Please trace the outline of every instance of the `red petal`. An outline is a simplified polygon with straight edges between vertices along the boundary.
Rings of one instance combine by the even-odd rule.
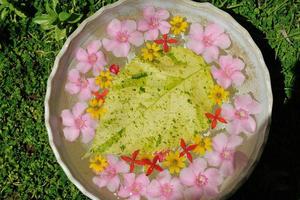
[[[209,113],[205,113],[206,117],[212,120],[216,118],[215,117],[213,114]]]
[[[187,153],[187,157],[191,163],[193,161],[192,157],[190,153]]]
[[[168,39],[168,41],[166,42],[171,43],[177,43],[177,40],[175,39]]]
[[[139,152],[139,150],[135,150],[137,151],[134,151],[132,155],[132,159],[135,160]]]
[[[127,162],[131,162],[132,161],[130,157],[125,156],[121,156],[121,159]]]
[[[211,124],[211,128],[214,129],[215,128],[217,124],[217,120],[214,119]]]
[[[166,40],[167,40],[168,37],[167,34],[163,34],[163,39]]]
[[[186,145],[184,140],[182,139],[181,138],[180,143],[181,146],[184,150],[186,147]]]
[[[163,47],[164,52],[168,52],[169,51],[169,47],[167,43],[165,43],[164,42]]]
[[[184,151],[180,153],[180,157],[184,156],[186,152]]]
[[[134,163],[131,163],[130,168],[130,172],[133,172],[134,170]]]
[[[153,171],[153,167],[149,167],[146,173],[147,176],[151,174]]]
[[[164,42],[164,40],[161,39],[153,41],[157,44],[163,44]]]
[[[194,150],[197,146],[197,144],[192,144],[194,145],[190,145],[187,149],[189,151],[190,151]]]
[[[161,166],[157,165],[155,165],[154,168],[159,171],[163,171],[163,168]]]
[[[227,122],[224,118],[220,117],[219,116],[218,120],[223,123],[227,123]]]
[[[218,117],[216,116],[220,116],[221,112],[221,108],[218,108],[215,112],[215,116]]]

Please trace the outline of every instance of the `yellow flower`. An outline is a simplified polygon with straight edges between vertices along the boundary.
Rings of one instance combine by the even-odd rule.
[[[104,88],[108,88],[110,87],[112,83],[111,80],[112,82],[112,77],[109,71],[101,71],[100,75],[96,77],[95,82],[98,85],[103,89]]]
[[[98,99],[94,98],[89,101],[89,107],[87,109],[87,113],[88,113],[93,117],[91,118],[97,119],[101,118],[106,112],[106,109],[102,107],[103,103],[104,103],[103,99]]]
[[[153,61],[156,57],[160,57],[159,56],[160,47],[155,43],[149,44],[151,43],[146,43],[146,48],[144,48],[140,51],[142,51],[142,56],[144,60]]]
[[[184,19],[183,17],[179,16],[174,16],[170,22],[171,26],[171,31],[172,31],[174,35],[179,35],[180,33],[184,33],[186,30],[188,26],[188,24]]]
[[[219,85],[215,85],[208,96],[214,103],[220,105],[221,105],[223,101],[224,102],[228,100],[229,92],[225,90],[220,86]]]
[[[194,152],[203,156],[204,155],[206,151],[211,151],[212,149],[212,141],[210,137],[203,137],[199,135],[197,135],[194,139],[194,143],[197,144],[197,147],[193,150]]]
[[[167,156],[164,162],[163,163],[164,166],[169,168],[170,173],[179,173],[181,169],[185,167],[185,162],[186,158],[184,157],[180,157],[180,155],[179,151],[175,151],[177,152],[170,152]]]
[[[108,164],[106,159],[99,155],[95,155],[97,156],[92,156],[90,159],[90,163],[89,168],[91,168],[94,172],[98,174],[99,173],[103,171],[107,166]]]

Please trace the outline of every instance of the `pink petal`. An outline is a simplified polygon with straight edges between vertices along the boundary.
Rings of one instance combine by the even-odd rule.
[[[140,200],[141,196],[139,195],[134,195],[130,196],[128,200]]]
[[[205,49],[204,48],[203,56],[207,63],[209,63],[215,60],[217,60],[219,53],[219,49],[217,47],[213,46],[212,46],[210,47],[209,47]]]
[[[150,197],[157,197],[161,195],[160,189],[160,185],[158,181],[156,180],[152,180],[148,187],[147,188],[147,192]]]
[[[68,74],[68,80],[72,82],[76,82],[81,78],[80,75],[79,71],[76,69],[71,69]]]
[[[87,113],[81,116],[83,117],[80,118],[83,118],[81,119],[85,121],[85,125],[88,127],[94,128],[95,129],[97,125],[97,121],[92,119],[90,115]]]
[[[242,131],[241,128],[240,120],[234,120],[227,124],[226,129],[228,132],[228,133],[232,134],[237,135]]]
[[[218,186],[214,185],[206,185],[205,187],[204,185],[203,193],[204,193],[203,195],[209,198],[216,197],[219,193],[219,191]]]
[[[220,26],[214,23],[210,23],[212,24],[207,25],[205,29],[205,32],[204,32],[206,36],[210,36],[215,38],[217,36],[223,33],[224,31],[223,27]]]
[[[118,46],[115,47],[115,49],[113,49],[113,54],[117,57],[127,57],[130,50],[130,44],[128,43],[119,43]]]
[[[226,55],[224,56],[220,56],[219,60],[219,64],[221,68],[222,69],[224,70],[233,65],[233,57],[230,55]]]
[[[203,53],[204,49],[204,46],[202,42],[200,41],[198,41],[191,39],[187,42],[187,48],[188,48],[195,52],[195,53],[199,55],[199,54]]]
[[[97,58],[96,64],[94,65],[98,65],[102,67],[106,65],[107,63],[105,56],[102,51],[98,51],[96,54]]]
[[[129,186],[133,184],[135,180],[135,174],[133,173],[127,173],[129,174],[125,174],[123,175],[124,181],[124,186]]]
[[[219,35],[215,41],[213,43],[214,45],[219,47],[223,49],[224,49],[228,48],[231,44],[231,42],[229,36],[227,34],[223,33],[224,34]]]
[[[233,162],[231,161],[223,161],[222,166],[221,164],[220,170],[221,174],[225,176],[229,176],[233,174],[234,171],[233,166]]]
[[[107,185],[108,181],[108,179],[102,178],[104,177],[94,176],[92,180],[94,184],[95,184],[100,188],[101,188]]]
[[[253,100],[252,101],[251,103],[247,105],[247,109],[250,114],[257,114],[261,112],[261,106],[257,101]]]
[[[185,199],[188,200],[200,200],[202,196],[203,192],[203,189],[195,186],[194,187],[188,188],[185,190],[184,195]]]
[[[226,89],[231,86],[232,81],[231,80],[231,79],[226,76],[223,72],[221,72],[221,76],[218,78],[217,79],[217,83],[225,89]]]
[[[100,40],[97,40],[93,41],[87,45],[87,50],[88,54],[92,54],[97,52],[101,47],[101,42]]]
[[[107,32],[110,37],[115,38],[117,35],[120,30],[121,32],[122,25],[121,27],[121,23],[118,19],[114,19],[108,24],[107,28]]]
[[[97,84],[96,86],[95,79],[96,78],[89,78],[87,79],[88,83],[88,86],[91,91],[95,91],[99,90],[99,86]]]
[[[88,60],[88,55],[86,51],[87,50],[85,50],[82,48],[78,48],[77,52],[76,53],[76,58],[78,61],[87,62]]]
[[[221,116],[222,116],[228,121],[229,121],[233,120],[235,115],[235,111],[236,111],[231,104],[226,104],[226,103],[222,105],[222,109]]]
[[[213,65],[211,69],[211,72],[215,80],[216,79],[220,79],[223,75],[222,70],[221,70],[217,68]]]
[[[66,126],[74,126],[74,117],[70,110],[69,110],[65,109],[67,110],[63,110],[61,114],[62,120],[63,125]]]
[[[90,63],[86,62],[79,62],[76,66],[77,69],[82,73],[86,73],[91,69],[92,65]]]
[[[145,36],[145,40],[150,40],[150,41],[154,40],[158,38],[159,33],[158,29],[150,29],[152,30],[147,30],[149,31],[145,32],[144,38]]]
[[[231,75],[231,79],[233,83],[237,86],[241,86],[243,83],[245,79],[245,77],[241,72],[237,71],[235,72]]]
[[[164,171],[158,174],[157,179],[161,184],[162,184],[170,182],[171,178],[171,176],[168,170],[164,170]]]
[[[158,17],[160,19],[164,20],[168,19],[170,15],[168,11],[164,9],[158,9],[160,10],[156,11],[156,17]]]
[[[254,133],[256,129],[256,123],[254,119],[253,118],[249,116],[248,119],[244,120],[242,120],[241,125],[243,129],[246,133]]]
[[[217,166],[216,167],[220,165],[222,160],[221,160],[220,156],[218,152],[208,152],[205,156],[205,157],[207,160],[209,164],[209,165],[213,166]]]
[[[121,27],[122,25],[121,31],[123,32],[127,32],[129,34],[136,31],[137,27],[136,22],[133,20],[125,20],[121,22]]]
[[[94,65],[93,70],[93,74],[94,76],[98,76],[103,69],[104,69],[103,65]]]
[[[120,184],[120,180],[118,176],[116,176],[110,180],[107,185],[108,190],[112,192],[114,192],[118,189]]]
[[[120,190],[118,192],[118,196],[123,197],[124,198],[129,197],[131,192],[129,187],[127,187],[121,186]]]
[[[243,138],[239,136],[235,135],[231,135],[228,139],[227,147],[231,149],[233,149],[242,144],[243,140]]]
[[[145,20],[142,20],[138,21],[138,30],[141,31],[146,31],[150,29],[149,23]]]
[[[88,143],[93,139],[95,134],[95,130],[94,129],[89,127],[84,127],[86,128],[81,129],[82,135],[82,142],[84,143]]]
[[[81,90],[78,97],[79,97],[80,100],[85,101],[91,98],[92,94],[90,89],[88,88],[85,88],[81,89]]]
[[[128,173],[129,171],[129,165],[125,162],[121,160],[116,164],[115,168],[116,166],[116,171],[119,173]]]
[[[201,40],[203,36],[203,29],[202,25],[201,25],[198,23],[192,23],[191,28],[190,26],[189,38],[193,40]]]
[[[113,155],[107,155],[106,157],[109,164],[109,165],[114,167],[119,161],[117,157]]]
[[[76,103],[72,109],[72,112],[75,118],[76,116],[76,118],[79,117],[82,113],[83,115],[83,113],[87,107],[87,104],[82,102],[78,102],[80,103]]]
[[[235,70],[239,70],[239,71],[244,69],[245,65],[245,64],[241,59],[237,58],[233,59],[232,63],[232,67],[233,65]]]
[[[213,138],[213,146],[216,151],[221,152],[226,145],[227,145],[228,141],[228,136],[223,133],[221,133],[217,135]]]
[[[207,168],[209,169],[205,170],[205,175],[208,179],[208,184],[212,186],[217,186],[221,184],[223,180],[223,179],[220,173],[219,174],[219,170],[215,168]]]
[[[129,42],[134,45],[137,46],[139,46],[143,44],[144,40],[143,34],[140,32],[136,31],[136,32],[131,33],[129,38]]]
[[[171,25],[167,22],[165,21],[161,21],[159,27],[158,27],[160,31],[162,34],[166,34],[169,33]]]
[[[203,172],[207,167],[207,163],[205,159],[201,158],[198,158],[192,161],[194,162],[189,166],[193,169],[194,173],[194,174],[198,175],[198,174]]]
[[[143,14],[146,19],[150,19],[150,18],[155,16],[155,8],[152,6],[148,6],[144,8],[143,13]]]
[[[67,140],[71,142],[75,141],[78,137],[80,132],[79,129],[72,127],[65,127],[63,130],[64,135],[66,139]]]
[[[76,84],[68,82],[69,83],[66,83],[65,87],[66,91],[73,95],[78,93],[79,92],[81,88]]]
[[[107,51],[111,51],[116,48],[119,43],[117,41],[104,38],[102,41],[104,47]]]
[[[194,173],[193,169],[189,167],[187,168],[185,168],[181,170],[179,178],[180,178],[180,180],[184,185],[189,186],[193,186],[195,182],[196,175]]]
[[[246,94],[244,95],[240,95],[235,98],[234,103],[237,110],[239,109],[243,109],[248,111],[247,106],[252,103],[253,100],[252,99],[250,95]]]
[[[136,182],[138,182],[145,186],[146,184],[147,186],[150,182],[148,177],[144,174],[140,174],[136,179]]]

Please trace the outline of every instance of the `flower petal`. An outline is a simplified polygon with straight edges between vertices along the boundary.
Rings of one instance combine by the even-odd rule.
[[[87,50],[88,54],[92,54],[97,52],[101,47],[101,42],[100,40],[97,40],[93,41],[87,45]]]
[[[107,155],[106,157],[109,164],[109,165],[114,167],[119,161],[117,157],[113,155]]]
[[[196,175],[194,173],[192,168],[190,167],[186,168],[185,168],[181,170],[179,178],[180,178],[180,180],[184,185],[189,186],[193,186],[195,182]]]
[[[149,30],[146,32],[145,33],[144,38],[145,36],[145,40],[150,40],[150,41],[154,40],[158,38],[159,33],[158,29],[151,29],[153,30]]]
[[[222,105],[222,109],[221,116],[222,116],[228,121],[229,121],[233,120],[235,115],[235,111],[236,111],[231,104],[228,104],[226,103]]]
[[[111,51],[116,48],[117,48],[117,46],[119,43],[117,41],[108,39],[106,38],[105,37],[102,41],[104,47],[107,51]]]
[[[150,182],[148,177],[144,174],[140,174],[136,179],[136,182],[140,183],[145,186],[149,184]]]
[[[63,125],[66,126],[74,126],[74,117],[70,110],[69,110],[65,109],[67,110],[63,110],[61,114],[62,120]]]
[[[90,89],[88,88],[85,88],[81,89],[81,90],[78,97],[79,97],[80,100],[85,101],[91,98],[92,94]]]
[[[250,116],[249,115],[248,119],[244,120],[241,121],[241,125],[243,129],[245,132],[246,133],[254,133],[256,129],[256,123],[254,119]]]
[[[64,135],[66,139],[67,140],[71,142],[75,141],[78,137],[80,132],[80,130],[74,127],[65,127],[63,130]]]
[[[221,68],[221,69],[225,69],[230,66],[233,65],[233,57],[230,55],[222,55],[224,56],[220,56],[219,60],[219,64]]]
[[[193,51],[197,54],[199,55],[199,54],[203,53],[204,50],[204,46],[202,42],[200,41],[195,40],[191,39],[189,39],[187,43],[187,48],[191,49]]]
[[[202,38],[203,36],[203,29],[202,25],[201,25],[198,23],[192,23],[190,28],[189,37],[189,38],[193,40],[198,40],[199,42]]]
[[[124,181],[124,186],[129,186],[133,184],[135,180],[135,174],[133,173],[127,173],[129,174],[125,174],[123,175]]]
[[[72,112],[75,118],[76,116],[76,118],[79,117],[82,113],[83,115],[83,113],[87,107],[87,104],[82,102],[77,102],[79,103],[76,103],[72,109]]]
[[[143,44],[144,40],[143,34],[140,32],[136,31],[132,33],[131,33],[129,38],[129,42],[134,45],[137,46],[139,46]]]
[[[78,93],[79,92],[81,88],[76,84],[68,82],[67,82],[65,86],[66,91],[73,95]]]
[[[247,105],[247,109],[250,114],[257,114],[261,112],[261,106],[257,101],[253,100],[252,101],[251,103]]]
[[[227,136],[223,133],[221,133],[217,135],[213,138],[213,147],[216,151],[220,152],[222,151],[225,146],[226,148],[226,146],[228,142],[228,136]]]
[[[129,165],[125,162],[121,160],[115,165],[117,166],[115,166],[118,173],[128,173],[129,171]]]
[[[212,24],[208,24],[205,28],[204,34],[207,36],[213,37],[214,39],[218,36],[224,32],[224,31],[223,27],[220,26],[215,23],[210,23]]]
[[[158,181],[154,179],[154,181],[153,179],[147,188],[147,192],[150,197],[157,197],[161,195],[160,189],[160,185]]]
[[[204,48],[203,56],[206,61],[207,62],[209,63],[215,60],[217,60],[219,53],[219,49],[217,47],[213,46],[209,47],[205,49]]]
[[[191,166],[193,170],[195,175],[199,175],[198,174],[203,172],[207,167],[207,163],[205,159],[201,158],[197,158],[197,160],[196,158],[190,166],[190,168]]]
[[[94,176],[92,180],[94,184],[95,184],[100,188],[101,188],[107,185],[108,181],[108,179],[102,178],[104,177]]]
[[[162,34],[166,34],[169,33],[171,26],[168,22],[164,21],[161,21],[158,28],[159,28],[159,29]]]
[[[71,82],[77,82],[81,77],[80,76],[80,72],[76,69],[71,69],[68,74],[68,80]]]
[[[233,174],[234,170],[233,166],[233,162],[232,160],[230,161],[226,161],[228,160],[224,161],[223,162],[221,165],[220,170],[221,174],[225,176],[229,176]]]
[[[156,12],[155,13],[155,8],[152,6],[148,6],[143,9],[143,14],[146,19],[151,19],[149,18],[154,17]]]
[[[245,80],[245,77],[241,72],[237,71],[235,72],[231,75],[231,79],[233,83],[237,86],[241,86]]]
[[[205,175],[208,179],[208,184],[211,185],[218,186],[222,183],[223,179],[218,169],[214,168],[208,168],[204,173]]]
[[[133,20],[125,20],[121,22],[121,31],[123,32],[127,32],[129,34],[136,31],[137,27],[137,25],[135,21]]]
[[[78,48],[76,52],[76,59],[79,61],[83,62],[87,62],[88,60],[88,55],[86,51],[87,50],[85,50],[82,48]]]
[[[227,147],[231,149],[233,149],[242,144],[243,140],[243,138],[239,136],[235,135],[231,135],[228,139]]]
[[[81,73],[85,74],[86,73],[91,69],[92,65],[90,63],[86,62],[79,62],[76,66],[76,67]]]
[[[115,38],[117,35],[120,30],[121,32],[121,28],[122,28],[120,20],[116,19],[114,19],[108,24],[107,28],[107,32],[110,37]]]
[[[197,200],[201,199],[203,192],[203,188],[194,186],[195,187],[188,188],[184,191],[184,195],[185,199],[190,200]]]
[[[221,164],[221,160],[222,161],[218,152],[208,152],[205,156],[205,157],[207,160],[209,164],[209,165],[217,167],[218,166]]]
[[[81,129],[82,135],[82,142],[84,143],[88,143],[93,139],[95,134],[95,130],[93,128],[89,127],[84,127],[86,128]]]
[[[252,103],[252,99],[250,95],[248,94],[244,94],[246,95],[240,95],[235,98],[234,101],[235,106],[237,110],[239,109],[243,109],[248,111],[247,106]]]
[[[128,43],[119,43],[118,46],[117,45],[115,49],[113,49],[113,54],[117,57],[127,57],[130,50],[130,44]]]
[[[215,41],[214,40],[213,45],[217,46],[223,49],[224,49],[228,48],[231,44],[231,41],[228,35],[224,33],[220,35],[219,35]]]
[[[118,176],[116,176],[110,180],[107,185],[108,190],[112,192],[114,192],[118,189],[120,184],[120,180]]]
[[[146,31],[150,29],[149,23],[145,20],[139,20],[138,23],[138,30],[141,31]]]
[[[168,11],[164,9],[160,9],[156,11],[156,17],[160,19],[164,20],[168,19],[170,15]]]

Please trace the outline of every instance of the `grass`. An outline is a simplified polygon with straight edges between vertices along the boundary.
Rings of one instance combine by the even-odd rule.
[[[8,1],[0,0],[0,199],[86,199],[67,178],[57,163],[48,143],[48,139],[44,123],[44,112],[43,103],[46,90],[46,82],[51,70],[56,55],[62,46],[67,35],[75,29],[81,21],[95,12],[101,7],[114,1],[95,0],[49,1],[35,1],[19,0]],[[275,104],[274,119],[275,123],[283,123],[287,126],[294,121],[297,125],[295,110],[298,104],[294,103],[297,92],[297,79],[299,71],[300,43],[300,0],[212,0],[211,3],[233,15],[243,26],[247,28],[263,52],[266,61],[270,71],[273,83],[273,90],[275,98]],[[289,168],[285,165],[278,169],[278,174],[272,165],[278,160],[272,160],[267,156],[274,156],[274,150],[269,150],[277,145],[286,145],[275,139],[270,138],[269,144],[274,146],[268,146],[258,167],[247,183],[231,198],[242,199],[250,199],[248,193],[252,192],[254,196],[263,193],[278,194],[273,192],[275,186],[262,178],[270,179],[282,183],[278,189],[288,199],[289,195],[300,195],[299,182],[285,183],[286,179],[281,179],[280,173],[288,173]],[[38,17],[48,15],[52,17],[62,12],[66,12],[75,16],[80,16],[79,20],[74,22],[60,18],[55,22],[47,21],[46,25],[37,21]],[[294,152],[294,142],[286,141],[289,145],[283,151]],[[290,121],[282,121],[282,112],[294,117],[287,117]],[[293,168],[299,164],[290,164],[297,178],[300,172]],[[277,131],[274,137],[287,131],[279,128],[282,132]],[[289,134],[286,138],[292,139],[296,136]],[[275,170],[273,176],[268,174]],[[298,125],[291,126],[296,129]],[[256,185],[265,184],[261,187]],[[283,155],[281,151],[277,153]]]

